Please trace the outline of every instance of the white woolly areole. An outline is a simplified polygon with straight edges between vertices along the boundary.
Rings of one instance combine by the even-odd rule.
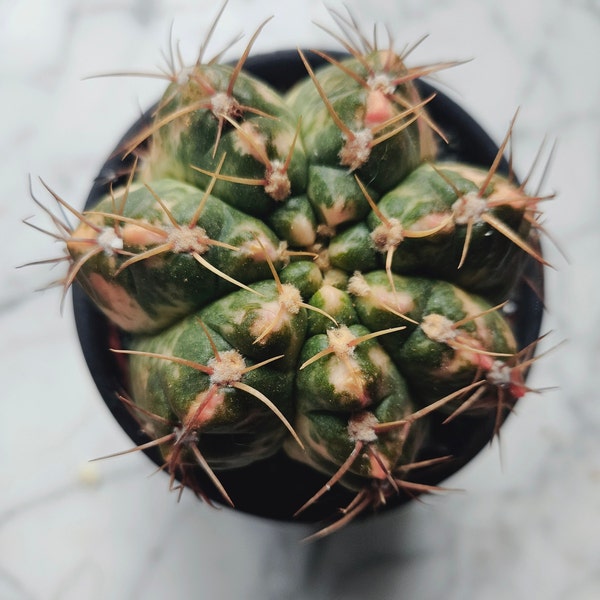
[[[123,241],[113,228],[106,227],[98,235],[96,239],[97,242],[107,256],[113,256],[116,250],[123,250]]]
[[[296,314],[299,312],[302,302],[302,298],[299,290],[292,284],[287,283],[282,285],[279,295],[279,302],[289,314]]]
[[[220,353],[219,357],[212,358],[206,365],[213,370],[210,376],[211,383],[222,386],[226,386],[232,383],[240,381],[244,373],[246,366],[244,359],[240,353],[236,350],[231,350]]]
[[[222,116],[233,117],[239,115],[241,112],[240,106],[236,99],[224,92],[216,92],[211,98],[211,110],[214,115],[218,117],[224,117]]]
[[[264,186],[265,192],[272,198],[277,201],[284,201],[291,193],[291,183],[286,171],[285,164],[278,160],[272,160],[266,174],[266,182]]]
[[[185,227],[173,227],[168,230],[167,242],[171,244],[173,253],[190,253],[195,252],[199,254],[205,253],[208,249],[208,245],[209,239],[204,229],[200,227],[196,227],[192,229]]]
[[[378,90],[387,95],[393,94],[395,90],[395,87],[391,78],[385,73],[374,73],[368,77],[366,82],[368,87],[373,90]]]
[[[268,341],[272,334],[276,333],[290,321],[289,315],[294,315],[298,313],[301,307],[302,299],[300,292],[296,287],[289,283],[281,285],[277,300],[264,303],[261,308],[257,311],[256,318],[252,324],[250,329],[250,333],[257,338],[257,343],[264,346]],[[269,333],[264,334],[265,330]]]
[[[349,345],[355,338],[354,334],[349,329],[347,326],[342,326],[336,329],[331,329],[327,330],[328,340],[331,348],[336,356],[340,357],[345,355],[351,357],[354,353],[355,345]]]
[[[366,297],[370,295],[372,291],[369,285],[360,271],[356,271],[349,279],[347,287],[347,291],[352,295],[359,297]]]
[[[352,416],[349,420],[348,427],[348,434],[351,441],[369,443],[377,441],[378,438],[375,429],[379,422],[375,416],[369,412],[362,412]]]
[[[340,162],[342,166],[348,166],[352,172],[366,163],[370,156],[371,149],[373,138],[373,132],[368,128],[356,132],[352,132],[351,136],[344,135],[345,143],[339,154]]]
[[[382,223],[372,231],[371,238],[377,249],[383,252],[385,252],[400,245],[405,240],[404,228],[399,220],[395,218],[390,218],[386,223]]]
[[[185,427],[177,427],[177,426],[173,428],[173,432],[175,435],[175,445],[191,445],[196,444],[199,440],[198,434],[195,430],[191,430]]]
[[[440,343],[446,343],[455,339],[457,333],[454,327],[454,323],[446,317],[438,314],[432,313],[433,314],[426,315],[420,325],[421,328],[427,337],[433,341]]]
[[[481,216],[487,209],[487,204],[486,200],[480,197],[477,192],[470,192],[460,197],[453,203],[452,208],[454,215],[454,221],[460,225],[466,225],[469,221],[476,222],[481,221]]]
[[[336,234],[336,230],[335,226],[332,226],[325,223],[320,223],[317,227],[317,234],[319,238],[324,239],[329,239],[333,238]]]
[[[193,66],[183,66],[176,75],[176,84],[181,86],[185,84],[189,81],[190,77],[193,72]]]
[[[329,252],[328,248],[321,245],[317,245],[313,250],[316,250],[317,256],[314,260],[314,264],[327,276],[331,268],[331,264],[330,259]]]
[[[512,368],[505,363],[499,360],[495,360],[492,364],[491,368],[487,371],[486,380],[492,385],[502,387],[509,386],[512,382]]]

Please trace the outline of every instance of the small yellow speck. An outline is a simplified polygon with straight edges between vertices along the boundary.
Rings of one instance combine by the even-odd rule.
[[[90,487],[97,486],[100,482],[100,473],[98,467],[94,463],[87,462],[80,465],[78,469],[78,479],[80,483],[86,486]]]

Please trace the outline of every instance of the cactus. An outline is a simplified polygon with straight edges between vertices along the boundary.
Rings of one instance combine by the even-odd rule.
[[[63,289],[76,282],[121,333],[113,352],[127,363],[127,391],[121,397],[150,441],[136,449],[158,448],[174,487],[188,486],[207,501],[213,501],[195,475],[200,468],[223,502],[236,506],[220,475],[281,453],[321,474],[322,485],[298,498],[298,516],[317,504],[333,486],[349,490],[354,496],[341,517],[317,535],[330,533],[367,509],[382,507],[399,495],[436,491],[437,487],[416,481],[412,475],[453,458],[422,451],[435,446],[439,425],[463,419],[468,432],[470,415],[493,415],[495,434],[516,401],[528,391],[525,381],[535,345],[520,347],[505,309],[529,259],[546,265],[538,246],[540,194],[532,194],[499,168],[514,122],[489,169],[443,159],[444,134],[427,113],[431,97],[421,97],[416,80],[453,63],[407,68],[404,57],[358,34],[363,47],[340,38],[349,55],[346,59],[316,51],[324,67],[312,68],[308,53],[299,52],[307,77],[282,94],[245,71],[244,64],[261,26],[235,66],[203,59],[174,73],[149,122],[122,146],[123,155],[136,155],[128,177],[116,179],[96,205],[80,213],[52,191],[56,201],[78,219],[75,228],[51,213],[69,265]],[[352,20],[333,12],[343,31],[356,27]]]

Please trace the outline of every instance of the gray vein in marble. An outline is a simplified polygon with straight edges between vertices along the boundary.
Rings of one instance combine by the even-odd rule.
[[[41,506],[47,507],[53,504],[62,502],[65,498],[70,498],[74,495],[88,494],[98,485],[106,486],[110,485],[121,486],[124,480],[139,476],[138,472],[131,468],[124,467],[112,472],[110,479],[99,482],[87,482],[84,474],[80,477],[75,476],[53,488],[45,489],[28,496],[19,498],[11,505],[0,508],[0,531],[8,525],[13,524],[16,519],[27,518],[27,514]]]
[[[36,596],[28,590],[24,582],[17,578],[10,572],[4,569],[0,563],[0,597],[5,598],[8,600],[36,600]]]

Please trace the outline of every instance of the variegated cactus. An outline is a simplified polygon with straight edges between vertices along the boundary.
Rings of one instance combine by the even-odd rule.
[[[83,213],[53,194],[79,221],[74,228],[53,215],[70,266],[64,290],[75,280],[123,335],[123,346],[112,349],[128,361],[127,404],[150,440],[142,448],[158,446],[170,477],[206,496],[190,474],[199,468],[208,475],[225,503],[236,505],[218,476],[282,452],[323,474],[323,486],[298,497],[299,514],[337,485],[357,494],[340,520],[320,533],[328,533],[368,508],[381,506],[403,492],[414,494],[434,489],[411,479],[412,472],[449,459],[443,456],[423,458],[421,448],[435,446],[430,420],[452,421],[473,413],[493,414],[498,428],[508,410],[527,390],[523,376],[532,361],[532,348],[519,348],[503,309],[520,277],[526,258],[545,263],[536,244],[540,197],[497,170],[513,126],[489,169],[438,158],[445,135],[427,114],[429,98],[421,98],[415,80],[453,63],[408,69],[404,57],[363,38],[363,49],[344,41],[350,57],[342,59],[317,51],[325,66],[314,70],[308,53],[299,52],[307,77],[283,95],[243,70],[253,39],[235,66],[200,60],[174,72],[149,124],[128,140],[122,151],[137,156],[125,185],[107,187],[105,197]],[[354,25],[351,19],[332,13],[344,31]]]

